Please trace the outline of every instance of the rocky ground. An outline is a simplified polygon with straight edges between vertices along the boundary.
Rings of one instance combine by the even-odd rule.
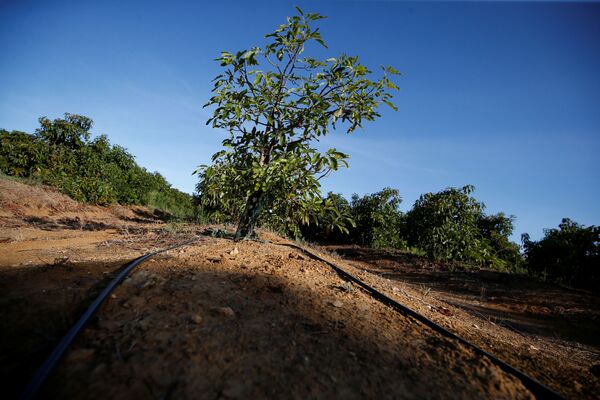
[[[8,398],[15,398],[55,343],[121,266],[141,254],[198,237],[195,243],[161,254],[139,266],[105,303],[43,388],[42,398],[508,398],[532,398],[521,382],[461,345],[386,307],[338,277],[328,266],[282,244],[287,240],[263,231],[261,237],[269,242],[233,242],[228,239],[197,235],[204,227],[165,224],[150,210],[139,208],[82,206],[51,189],[0,179],[0,317],[4,323],[0,336],[0,377],[6,384]],[[327,247],[314,250],[399,301],[501,357],[570,398],[595,398],[599,392],[598,296],[481,271],[476,273],[452,272],[439,265],[401,253],[349,247]]]

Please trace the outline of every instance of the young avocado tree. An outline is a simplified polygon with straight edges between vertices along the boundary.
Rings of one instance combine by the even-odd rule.
[[[544,237],[538,241],[532,241],[527,233],[522,235],[522,239],[527,270],[531,274],[560,281],[567,284],[590,289],[596,291],[600,291],[600,227],[592,225],[588,227],[579,224],[568,218],[563,218],[558,228],[544,230]]]
[[[412,208],[405,216],[403,220],[402,234],[409,246],[422,250],[431,258],[437,260],[467,262],[465,263],[484,265],[501,271],[515,271],[520,267],[521,261],[518,245],[509,241],[513,228],[514,216],[507,216],[503,213],[488,215],[484,213],[485,205],[472,196],[475,189],[471,184],[460,188],[451,187],[437,193],[428,193],[421,195]]]
[[[265,35],[271,41],[263,47],[255,47],[235,53],[222,52],[218,60],[225,71],[214,79],[213,96],[205,106],[217,106],[207,124],[228,131],[228,137],[222,142],[225,149],[213,155],[213,166],[201,166],[197,171],[203,180],[201,197],[208,203],[223,203],[235,210],[239,210],[239,221],[235,239],[247,238],[253,235],[258,218],[266,208],[273,212],[278,206],[296,213],[304,223],[309,220],[311,212],[322,205],[319,180],[342,166],[347,166],[347,155],[332,148],[323,153],[314,148],[314,142],[341,123],[349,134],[361,126],[364,120],[371,121],[380,116],[376,109],[383,103],[396,110],[391,101],[391,91],[399,89],[389,78],[399,72],[391,67],[382,67],[382,75],[376,80],[369,79],[372,72],[358,62],[358,57],[342,54],[338,57],[321,60],[303,55],[311,41],[327,48],[318,29],[310,25],[326,17],[313,13],[304,13],[296,7],[298,14],[289,18],[272,33]]]

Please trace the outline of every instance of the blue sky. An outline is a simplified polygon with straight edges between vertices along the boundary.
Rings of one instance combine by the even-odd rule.
[[[153,2],[11,1],[0,4],[0,128],[34,132],[38,116],[59,117],[65,112],[84,114],[94,119],[94,134],[107,133],[112,142],[125,146],[147,169],[160,171],[176,188],[192,193],[196,180],[190,173],[219,149],[223,134],[204,126],[211,110],[201,108],[210,96],[211,80],[221,71],[214,60],[222,50],[236,51],[265,43],[264,34],[270,32],[294,11],[293,5],[329,16],[319,25],[329,49],[324,52],[314,47],[318,55],[334,56],[341,52],[358,55],[364,64],[374,69],[381,64],[393,65],[404,74],[397,82],[401,89],[394,98],[399,112],[383,109],[383,117],[350,136],[338,131],[322,142],[351,154],[350,167],[323,181],[323,192],[331,190],[345,195],[371,193],[388,186],[398,188],[404,200],[402,208],[408,210],[420,194],[472,183],[476,188],[475,196],[486,204],[488,213],[503,211],[516,216],[515,241],[524,231],[539,239],[543,228],[556,227],[563,216],[587,225],[600,224],[600,181],[596,167],[600,145],[600,3],[517,2],[317,2]]]

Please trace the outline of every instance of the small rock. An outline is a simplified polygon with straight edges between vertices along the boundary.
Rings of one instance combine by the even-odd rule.
[[[69,354],[67,358],[69,362],[78,363],[85,363],[90,361],[94,355],[95,351],[94,349],[84,348],[85,349],[80,349],[72,350]]]
[[[442,307],[438,307],[437,310],[440,313],[446,316],[453,316],[452,310],[451,312],[448,308]]]
[[[213,314],[228,317],[233,317],[235,316],[235,312],[229,307],[218,307],[212,309]]]
[[[203,322],[203,318],[202,316],[198,314],[195,314],[190,317],[190,321],[198,325],[202,323]]]
[[[229,254],[234,256],[240,253],[239,252],[239,251],[237,247],[235,247]]]
[[[540,349],[532,345],[529,346],[530,349],[535,351],[539,351]]]
[[[157,281],[153,278],[148,278],[150,279],[145,280],[142,284],[138,286],[141,290],[142,289],[150,288],[156,285]]]
[[[354,288],[351,282],[347,281],[345,281],[341,286],[341,290],[349,293],[353,291],[354,289]]]
[[[341,301],[337,300],[331,303],[334,307],[339,308],[343,306],[343,303]]]
[[[143,270],[138,272],[127,278],[124,282],[124,284],[133,286],[142,289],[149,288],[156,285],[159,281],[163,280],[159,276],[150,272],[146,270]]]
[[[477,329],[481,329],[480,328],[477,324],[473,324],[473,327]]]
[[[118,297],[114,294],[110,294],[112,295],[110,296],[112,299],[116,299]]]
[[[400,290],[395,286],[392,287],[392,292],[396,294],[400,292]]]

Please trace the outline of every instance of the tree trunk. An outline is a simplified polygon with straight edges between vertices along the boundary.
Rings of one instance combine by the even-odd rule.
[[[251,238],[255,236],[254,232],[258,218],[260,215],[266,204],[266,197],[262,191],[258,191],[247,198],[246,206],[240,218],[235,236],[235,240],[239,240]]]

